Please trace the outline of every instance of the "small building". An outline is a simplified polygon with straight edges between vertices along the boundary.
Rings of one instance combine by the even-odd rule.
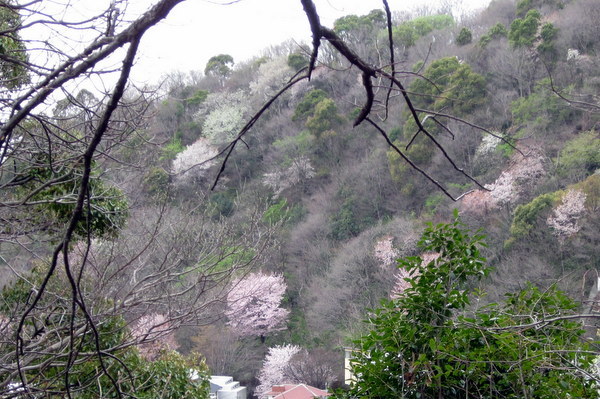
[[[209,381],[210,383],[210,399],[247,399],[247,388],[243,386],[240,386],[239,382],[233,380],[233,377],[227,376],[211,376]]]
[[[355,349],[346,347],[344,350],[344,383],[347,385],[352,385],[356,381],[354,376],[352,372],[352,361],[354,357]]]
[[[331,395],[331,394],[326,391],[304,384],[286,384],[282,385],[274,385],[271,390],[263,395],[267,399],[312,399],[316,398],[321,399]]]

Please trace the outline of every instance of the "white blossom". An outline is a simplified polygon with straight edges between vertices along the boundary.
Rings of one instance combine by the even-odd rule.
[[[269,61],[268,61],[260,65],[256,79],[250,83],[250,90],[252,95],[259,96],[263,100],[271,98],[275,94],[288,82],[292,74],[292,69],[288,66],[286,57],[280,57]]]
[[[273,385],[279,385],[285,383],[291,383],[296,381],[288,381],[285,371],[293,356],[302,350],[299,346],[287,344],[289,345],[280,345],[269,348],[261,369],[258,375],[259,384],[256,389],[256,392],[259,398],[266,398],[265,394],[271,390]]]
[[[490,153],[496,149],[496,148],[502,141],[501,139],[495,136],[487,134],[489,135],[484,135],[480,144],[476,151],[476,155],[480,156],[484,156]]]
[[[312,178],[315,176],[315,172],[308,157],[301,156],[294,159],[291,165],[285,169],[281,170],[275,170],[274,172],[263,174],[263,184],[272,189],[274,193],[274,198],[279,197],[283,191],[296,185]]]
[[[227,297],[227,309],[225,313],[229,320],[229,324],[239,336],[264,336],[271,332],[283,330],[289,314],[288,310],[280,307],[287,285],[282,275],[270,275],[259,272],[250,274],[244,278],[234,281],[232,288]]]
[[[177,179],[180,181],[189,179],[195,176],[201,175],[215,163],[215,160],[211,159],[218,154],[217,148],[212,145],[207,138],[201,138],[189,146],[183,151],[179,153],[172,163],[172,172],[177,175]]]
[[[211,143],[216,145],[226,143],[234,139],[243,127],[246,122],[247,114],[249,110],[248,99],[245,93],[241,91],[231,93],[226,92],[210,94],[204,103],[202,108],[197,115],[197,119],[204,119],[203,124],[203,135],[210,140]]]
[[[580,54],[579,50],[570,48],[567,51],[567,61],[573,60],[577,60],[580,58]]]
[[[564,195],[562,199],[562,203],[555,208],[553,213],[546,220],[548,226],[553,229],[553,231],[560,241],[563,241],[567,238],[577,233],[581,228],[578,222],[585,210],[585,203],[586,195],[582,191],[570,189]]]
[[[375,258],[381,262],[381,267],[390,266],[397,259],[399,255],[399,251],[393,247],[393,236],[385,236],[376,242],[374,249],[374,254]]]

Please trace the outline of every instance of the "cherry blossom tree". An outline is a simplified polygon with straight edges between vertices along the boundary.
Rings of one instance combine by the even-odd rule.
[[[274,190],[274,198],[278,198],[281,194],[285,190],[310,179],[314,177],[316,173],[315,172],[308,157],[300,156],[293,160],[290,166],[282,170],[277,170],[270,173],[266,173],[263,177],[263,184]]]
[[[198,140],[189,146],[187,146],[185,150],[179,153],[173,162],[172,167],[172,172],[177,175],[177,181],[184,182],[201,175],[216,162],[213,158],[217,156],[218,152],[217,148],[212,145],[208,139],[204,138],[199,138]]]
[[[287,57],[280,57],[270,60],[260,65],[256,79],[250,83],[250,88],[252,95],[260,97],[261,101],[267,100],[277,93],[289,80],[292,74],[292,70],[287,63]]]
[[[380,265],[383,268],[392,265],[399,255],[399,251],[393,247],[393,241],[394,237],[390,236],[385,236],[376,242],[374,249],[374,254],[375,258],[381,262]]]
[[[256,389],[256,394],[260,399],[265,398],[265,393],[270,391],[273,385],[277,385],[285,383],[294,383],[287,374],[286,370],[293,356],[300,352],[301,348],[296,345],[286,344],[288,345],[280,345],[269,348],[261,369],[258,375],[259,384]]]
[[[229,324],[236,333],[241,336],[260,336],[263,341],[266,335],[272,332],[283,330],[289,314],[289,310],[282,308],[281,303],[287,287],[282,275],[270,275],[259,272],[247,274],[246,278],[235,280],[227,298],[227,309],[225,313],[229,320]]]
[[[527,186],[534,182],[546,173],[543,163],[543,156],[534,150],[530,150],[526,153],[522,152],[515,154],[511,160],[511,165],[501,173],[499,177],[492,183],[484,186],[489,191],[479,190],[475,190],[464,196],[460,204],[464,210],[477,213],[481,213],[508,204],[514,204],[520,197]]]
[[[247,121],[249,109],[247,95],[241,90],[236,92],[223,92],[213,93],[209,95],[204,103],[204,107],[200,110],[196,116],[197,119],[203,119],[203,135],[210,140],[212,144],[219,145],[234,140]]]
[[[390,294],[390,299],[396,299],[403,295],[404,291],[410,287],[410,283],[407,279],[413,278],[418,276],[418,271],[416,270],[410,273],[404,269],[400,269],[394,274],[395,283]],[[424,267],[430,263],[434,261],[440,257],[440,253],[432,252],[426,252],[421,254],[421,258],[422,260],[421,265]]]
[[[553,213],[546,220],[548,226],[553,229],[553,232],[558,238],[562,242],[569,237],[577,233],[581,228],[578,222],[585,210],[585,205],[586,195],[582,191],[571,189],[566,192],[562,198],[562,203],[555,208]]]

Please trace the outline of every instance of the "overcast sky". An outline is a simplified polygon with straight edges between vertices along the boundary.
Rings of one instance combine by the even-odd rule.
[[[142,42],[141,50],[133,75],[137,82],[155,83],[166,73],[177,70],[187,72],[194,70],[202,70],[211,56],[224,53],[232,55],[236,63],[260,54],[261,50],[291,38],[302,41],[310,41],[310,32],[308,23],[299,0],[242,0],[235,4],[221,5],[228,0],[187,0],[175,8],[167,19],[149,31]],[[314,0],[323,24],[331,27],[335,19],[348,14],[363,15],[376,8],[381,8],[382,0]],[[430,0],[387,0],[393,11],[405,11],[415,7],[437,3]],[[466,11],[486,6],[490,0],[450,0],[451,3],[461,3],[460,7]],[[142,11],[154,2],[147,0],[132,0],[131,9]]]
[[[299,0],[239,0],[231,5],[232,0],[186,0],[174,8],[167,18],[149,30],[143,38],[131,77],[138,85],[159,83],[166,74],[173,72],[203,71],[209,57],[220,54],[230,54],[238,64],[260,54],[264,49],[291,39],[301,42],[311,42],[309,25]],[[104,11],[113,0],[60,0],[33,3],[32,8],[38,8],[49,15],[69,21],[85,20]],[[382,0],[314,0],[323,25],[331,27],[336,19],[349,14],[363,15],[374,9],[382,9]],[[38,25],[27,31],[28,39],[46,40],[60,47],[77,52],[90,41],[84,30],[81,37],[73,37],[76,31],[70,30],[63,35],[58,27]],[[416,8],[425,7],[435,10],[440,3],[452,4],[456,15],[487,6],[490,0],[387,0],[393,12],[411,11]],[[157,0],[124,0],[120,3],[121,13],[128,21],[137,18],[154,4]],[[99,91],[109,90],[116,76],[106,75],[102,78],[76,84],[92,85]],[[102,65],[117,69],[120,65],[119,57],[114,57]],[[52,64],[52,59],[45,53],[35,60],[42,64]],[[32,19],[37,19],[38,15],[33,14]]]

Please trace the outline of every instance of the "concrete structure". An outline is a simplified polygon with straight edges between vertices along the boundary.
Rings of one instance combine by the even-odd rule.
[[[239,382],[233,380],[233,377],[227,376],[211,376],[209,382],[210,380],[210,399],[247,399],[247,391],[246,387],[240,386]]]

